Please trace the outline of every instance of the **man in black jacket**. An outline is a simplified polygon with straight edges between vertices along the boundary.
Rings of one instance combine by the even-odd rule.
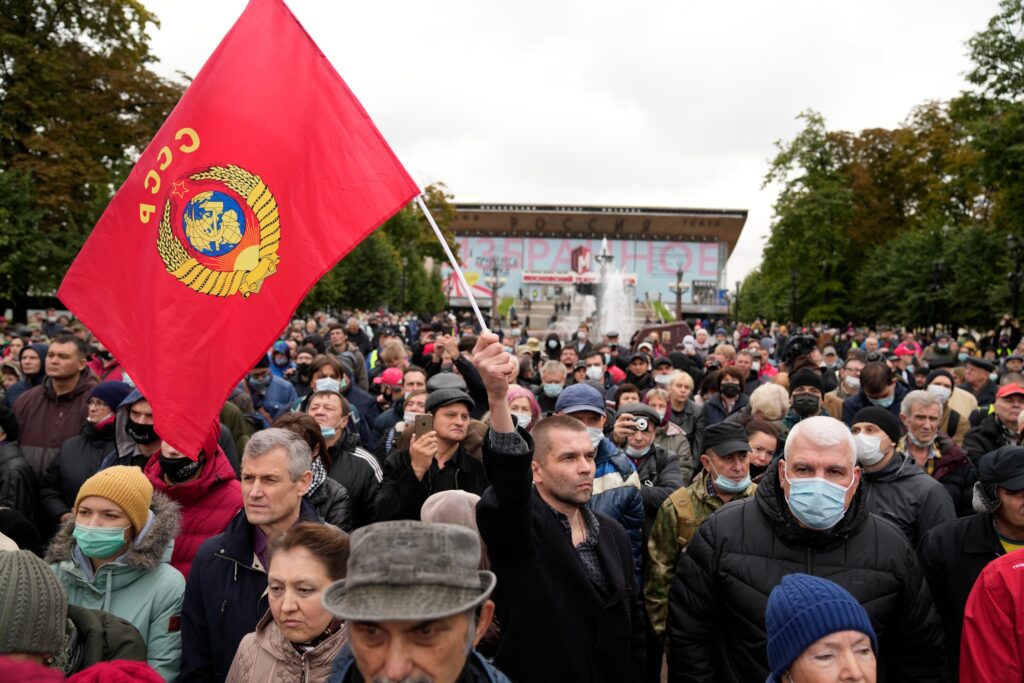
[[[568,414],[544,419],[533,428],[537,446],[525,430],[516,431],[506,398],[508,377],[516,367],[493,333],[482,334],[474,351],[474,362],[487,387],[492,423],[484,441],[484,461],[491,484],[477,505],[477,522],[498,582],[494,597],[502,636],[494,663],[515,681],[627,682],[643,680],[644,628],[629,539],[620,525],[609,517],[591,511],[587,505],[593,491],[594,451],[584,425]]]
[[[1008,552],[1024,547],[1024,447],[1005,446],[984,455],[978,462],[979,480],[975,487],[975,502],[977,514],[941,525],[924,536],[918,548],[922,567],[944,625],[951,680],[956,680],[965,607],[971,589],[982,570],[991,560]]]
[[[658,511],[664,501],[670,494],[684,485],[679,459],[676,453],[671,453],[654,444],[655,430],[660,422],[657,412],[650,406],[640,403],[628,403],[620,407],[611,436],[613,442],[623,450],[636,467],[641,484],[641,493],[645,516],[643,528],[645,541]],[[692,465],[688,463],[687,471],[692,472]]]
[[[1024,388],[1018,384],[1006,384],[999,388],[996,394],[993,413],[985,415],[977,426],[970,428],[964,439],[964,447],[971,459],[976,464],[983,455],[1005,445],[1017,445],[1019,441],[1017,426],[1020,413],[1024,406]]]
[[[312,481],[310,448],[301,437],[286,429],[272,428],[255,433],[247,444],[242,460],[241,480],[243,507],[224,532],[208,539],[199,547],[190,571],[183,600],[181,630],[182,638],[181,683],[224,681],[239,644],[244,636],[253,631],[268,607],[266,596],[269,541],[300,521],[323,521],[304,496]]]
[[[668,635],[669,680],[744,683],[765,680],[769,672],[766,661],[764,616],[770,592],[786,574],[801,572],[826,577],[848,590],[864,607],[880,637],[878,665],[881,680],[924,683],[940,680],[945,666],[942,626],[914,553],[896,526],[868,512],[853,440],[846,427],[829,416],[817,416],[801,420],[788,435],[784,457],[770,467],[753,498],[726,505],[705,520],[680,562],[669,596]]]
[[[433,430],[418,436],[413,432],[409,448],[393,451],[384,462],[383,479],[375,501],[376,522],[405,519],[419,520],[421,508],[427,497],[440,491],[459,489],[480,495],[488,485],[483,465],[466,450],[464,442],[469,433],[470,413],[474,407],[474,402],[466,393],[458,389],[439,389],[428,394],[424,409],[433,416]]]

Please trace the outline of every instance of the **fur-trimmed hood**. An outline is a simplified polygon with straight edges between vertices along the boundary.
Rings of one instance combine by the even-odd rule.
[[[154,490],[149,519],[126,553],[120,556],[113,564],[144,571],[152,569],[163,563],[169,562],[175,538],[179,530],[180,514],[178,505],[161,493]],[[80,564],[81,552],[75,552],[76,546],[73,536],[74,523],[73,518],[63,524],[47,549],[45,560],[49,563],[67,563]]]

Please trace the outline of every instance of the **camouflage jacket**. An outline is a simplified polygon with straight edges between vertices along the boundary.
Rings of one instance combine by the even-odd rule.
[[[720,498],[709,491],[707,470],[702,470],[690,485],[676,490],[663,503],[657,513],[648,537],[647,546],[649,559],[644,585],[644,597],[649,617],[655,632],[660,636],[664,635],[667,619],[669,592],[680,555],[684,552],[701,523],[724,503]],[[736,496],[733,500],[740,500],[754,495],[757,485],[752,483],[743,493]]]

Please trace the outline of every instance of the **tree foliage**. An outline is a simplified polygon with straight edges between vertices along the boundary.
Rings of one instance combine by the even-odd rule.
[[[0,267],[0,299],[16,300],[31,290],[52,292],[119,184],[124,180],[138,153],[156,131],[184,90],[182,84],[158,77],[148,66],[155,60],[149,50],[148,27],[156,24],[156,18],[135,0],[1,0],[0,9],[0,217],[0,245],[16,245],[18,257]]]
[[[300,311],[306,313],[320,309],[332,311],[354,308],[368,309],[387,306],[390,310],[410,310],[422,314],[434,313],[444,308],[445,302],[438,265],[446,259],[442,248],[425,218],[414,204],[410,204],[397,213],[380,228],[363,241],[318,283],[303,302]],[[448,227],[456,214],[450,195],[442,183],[426,187],[424,199],[453,252],[457,252],[457,245]],[[428,269],[427,262],[434,264]]]
[[[811,111],[800,115],[805,127],[792,140],[779,143],[764,184],[779,186],[771,232],[760,268],[749,275],[742,288],[741,317],[791,318],[794,276],[797,290],[796,319],[804,321],[887,323],[922,326],[938,321],[956,324],[983,323],[1008,307],[1007,271],[1011,268],[1005,235],[1020,232],[1024,221],[1024,0],[1002,0],[999,14],[967,43],[975,66],[967,78],[977,88],[944,102],[928,102],[916,107],[898,129],[867,129],[856,133],[829,130],[821,116]]]

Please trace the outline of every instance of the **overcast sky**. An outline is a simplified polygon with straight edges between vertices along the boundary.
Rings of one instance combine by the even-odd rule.
[[[996,0],[962,0],[826,2],[806,0],[729,2],[561,0],[547,1],[346,2],[334,0],[288,0],[289,6],[355,93],[413,177],[422,185],[443,180],[460,202],[591,203],[610,205],[748,209],[748,223],[727,267],[729,288],[759,263],[777,188],[760,188],[776,139],[789,139],[800,129],[795,115],[809,107],[822,112],[830,128],[850,130],[897,126],[917,103],[954,96],[966,87],[962,76],[969,66],[964,43],[996,13]],[[163,24],[152,32],[158,72],[195,75],[245,6],[245,0],[143,0]]]

